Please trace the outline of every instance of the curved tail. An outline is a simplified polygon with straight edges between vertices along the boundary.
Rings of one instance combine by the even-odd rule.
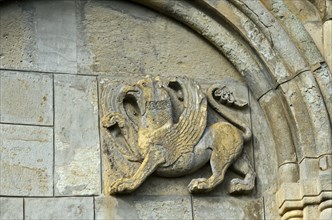
[[[206,96],[207,96],[208,103],[209,103],[211,107],[215,110],[223,117],[238,128],[243,132],[243,135],[244,141],[247,141],[251,139],[252,135],[251,129],[247,126],[238,121],[232,117],[227,108],[224,108],[223,104],[217,102],[214,96],[215,91],[220,89],[223,86],[216,84],[208,88]]]

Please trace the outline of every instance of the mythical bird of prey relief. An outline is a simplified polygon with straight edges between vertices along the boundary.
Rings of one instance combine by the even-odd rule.
[[[185,175],[196,171],[209,161],[212,169],[212,175],[208,178],[193,179],[188,186],[188,190],[192,193],[208,192],[212,190],[223,181],[227,169],[231,167],[238,173],[242,174],[244,178],[233,178],[229,184],[229,193],[243,193],[250,192],[254,187],[255,173],[243,150],[244,143],[251,139],[251,132],[249,128],[236,120],[230,115],[225,114],[224,108],[245,108],[248,103],[236,99],[226,86],[218,85],[213,85],[204,93],[198,83],[191,79],[184,77],[164,78],[147,76],[136,83],[119,85],[115,88],[104,90],[102,97],[102,107],[103,111],[102,124],[107,131],[110,141],[105,150],[106,154],[112,154],[112,150],[107,148],[114,146],[129,163],[140,164],[132,175],[125,175],[109,184],[109,194],[124,193],[130,193],[139,187],[151,173],[167,177],[176,177]],[[212,109],[224,118],[228,122],[222,121],[207,126],[208,108]]]

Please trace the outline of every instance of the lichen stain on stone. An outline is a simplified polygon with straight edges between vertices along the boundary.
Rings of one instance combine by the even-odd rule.
[[[43,105],[47,104],[48,97],[47,96],[43,96],[42,99],[41,105]]]
[[[38,117],[38,122],[40,122],[40,123],[44,121],[44,118],[41,116]]]

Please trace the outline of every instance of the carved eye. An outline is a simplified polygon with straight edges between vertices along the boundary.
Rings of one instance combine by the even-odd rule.
[[[143,87],[146,87],[146,83],[144,81],[142,84]]]

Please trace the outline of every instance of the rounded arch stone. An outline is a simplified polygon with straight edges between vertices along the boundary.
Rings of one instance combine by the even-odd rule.
[[[332,150],[331,113],[332,109],[331,88],[332,79],[331,73],[313,40],[301,23],[282,0],[261,2],[236,0],[228,1],[217,1],[203,0],[193,3],[178,1],[147,1],[134,0],[137,2],[167,15],[185,24],[203,36],[227,57],[241,74],[263,109],[273,133],[279,166],[279,190],[277,196],[280,214],[286,220],[294,217],[317,218],[318,214],[309,212],[310,206],[315,206],[326,200],[330,201],[331,188],[324,189],[316,186],[311,186],[315,196],[314,201],[306,202],[309,195],[303,189],[313,182],[319,185],[331,184],[328,180],[325,172],[328,168],[325,161],[330,161]],[[324,173],[319,167],[313,167],[313,160],[325,164]],[[232,28],[224,28],[221,20],[229,24]],[[236,39],[233,35],[239,35],[244,39],[245,45],[241,39]],[[321,213],[322,217],[331,210],[328,208]],[[315,169],[317,173],[315,177],[310,177]],[[265,5],[271,5],[270,11]],[[320,198],[322,192],[324,199]],[[318,176],[319,180],[315,180]]]

